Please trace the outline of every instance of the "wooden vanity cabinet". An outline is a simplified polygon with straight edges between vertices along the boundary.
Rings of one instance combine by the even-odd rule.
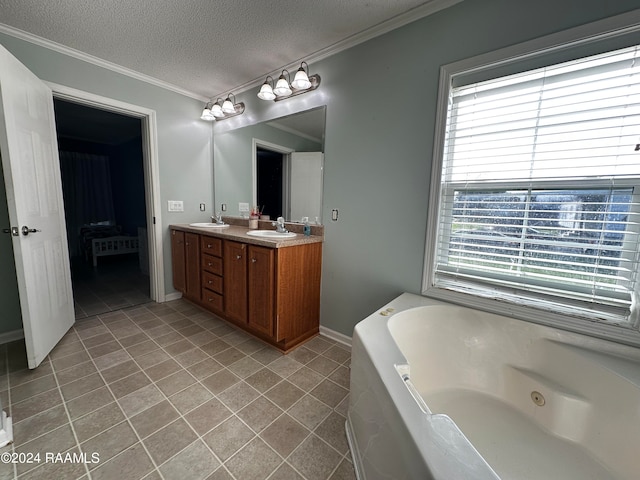
[[[215,313],[285,352],[319,333],[319,316],[322,243],[306,243],[274,248],[171,229],[174,287],[188,299]]]
[[[274,326],[275,322],[275,271],[274,267],[275,249],[249,245],[248,250],[248,294],[247,298],[248,308],[248,327],[270,337],[275,338]]]
[[[200,236],[200,262],[202,286],[202,301],[208,308],[217,313],[223,312],[224,308],[224,299],[223,301],[224,288],[222,248],[222,240],[216,238],[205,236]]]
[[[173,273],[173,282],[176,289],[182,292],[185,297],[191,300],[199,301],[201,296],[200,287],[200,277],[199,258],[200,254],[199,243],[199,234],[171,230]]]
[[[227,319],[237,324],[242,325],[246,324],[248,311],[247,296],[247,244],[225,240],[223,261],[224,267],[224,289],[225,305],[224,312]]]

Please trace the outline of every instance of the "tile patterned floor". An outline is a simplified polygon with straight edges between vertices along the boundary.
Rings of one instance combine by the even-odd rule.
[[[90,262],[80,258],[74,258],[72,268],[72,279],[76,317],[78,319],[92,316],[150,302],[150,277],[141,272],[137,254],[109,257],[101,257],[98,265],[95,269]]]
[[[351,480],[355,479],[344,428],[348,397],[350,349],[321,335],[285,356],[220,319],[180,299],[166,304],[148,304],[79,320],[37,370],[27,370],[23,341],[0,346],[0,396],[14,423],[14,443],[1,449],[0,453],[41,454],[39,463],[0,463],[0,479],[88,479],[272,480]],[[87,463],[74,463],[74,458],[86,453]],[[89,463],[97,453],[100,462]]]

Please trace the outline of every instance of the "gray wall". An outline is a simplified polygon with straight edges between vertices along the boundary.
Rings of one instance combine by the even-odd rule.
[[[204,103],[167,90],[52,51],[0,33],[0,43],[41,79],[117,100],[155,110],[157,119],[157,138],[159,161],[161,212],[161,224],[164,238],[163,251],[164,255],[166,292],[172,292],[170,244],[168,230],[168,224],[195,222],[211,215],[213,174],[211,140],[212,132],[210,124],[199,119]],[[5,305],[17,306],[17,290],[7,291],[3,287],[0,291],[0,308],[4,309],[0,317],[0,333],[20,328],[21,322],[18,308],[5,315]],[[168,200],[184,200],[185,213],[170,213],[166,212]],[[3,267],[0,271],[0,285],[16,282],[14,273]],[[0,213],[6,210],[6,197],[3,193],[0,197]],[[208,211],[203,214],[199,209],[200,202],[206,203]],[[4,260],[8,253],[3,240],[1,254]]]
[[[265,124],[257,124],[238,129],[222,134],[217,135],[214,142],[214,153],[215,199],[217,210],[221,210],[220,204],[225,203],[228,207],[225,215],[240,216],[238,202],[253,203],[253,191],[252,152],[253,138],[292,149],[298,152],[322,151],[322,145],[316,142]]]
[[[402,292],[421,292],[431,162],[440,66],[637,8],[638,0],[607,2],[599,0],[466,0],[457,5],[311,65],[311,73],[320,73],[323,81],[318,91],[278,103],[260,101],[256,96],[257,89],[241,96],[251,117],[236,122],[260,121],[321,105],[327,105],[326,116],[324,198],[323,218],[329,220],[331,209],[339,208],[338,222],[325,221],[321,316],[322,325],[350,336],[356,323]],[[224,121],[214,127],[214,137],[228,127]]]
[[[351,336],[354,324],[403,291],[420,293],[427,217],[428,190],[439,71],[441,65],[638,8],[638,0],[617,0],[611,3],[600,0],[466,0],[460,4],[311,65],[312,72],[322,75],[322,85],[318,91],[282,102],[265,102],[256,98],[257,87],[237,97],[246,104],[246,113],[215,125],[213,134],[323,105],[327,106],[323,219],[329,219],[332,207],[340,210],[339,222],[325,221],[321,319],[322,325]],[[211,126],[199,120],[202,103],[2,35],[0,41],[41,78],[157,110],[162,207],[166,209],[166,200],[185,200],[186,214],[162,214],[164,232],[169,224],[203,220],[207,216],[197,212],[198,203],[212,199],[212,167],[209,135]],[[169,241],[164,241],[167,292],[172,292]]]
[[[22,323],[15,266],[13,255],[12,237],[6,234],[0,233],[0,334],[17,330],[22,329]],[[5,184],[3,180],[3,172],[2,163],[0,160],[0,231],[10,227],[9,217],[7,208]]]

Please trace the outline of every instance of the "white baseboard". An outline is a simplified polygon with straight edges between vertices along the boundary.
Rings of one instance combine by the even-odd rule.
[[[352,338],[336,331],[323,326],[319,326],[320,334],[332,339],[351,348],[352,344]]]
[[[181,292],[171,292],[173,293],[166,294],[164,298],[164,301],[167,302],[177,300],[183,297]]]
[[[24,333],[22,329],[18,329],[18,330],[9,331],[9,332],[0,333],[0,344],[4,344],[12,342],[24,338]]]

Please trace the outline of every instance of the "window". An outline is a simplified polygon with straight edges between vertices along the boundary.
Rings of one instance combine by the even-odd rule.
[[[466,303],[478,303],[481,307],[537,321],[579,330],[588,323],[637,331],[637,300],[640,261],[640,47],[633,46],[480,81],[464,82],[465,76],[448,78],[446,102],[446,124],[442,131],[434,173],[430,233],[428,238],[425,294]]]

